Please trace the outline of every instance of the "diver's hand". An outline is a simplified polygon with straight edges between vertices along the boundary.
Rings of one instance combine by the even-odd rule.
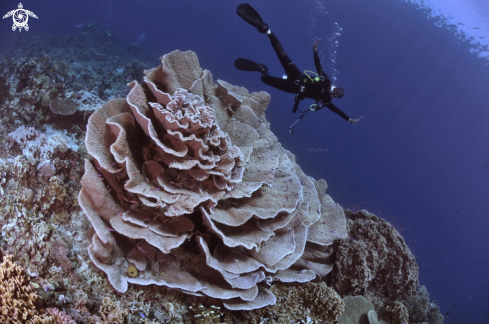
[[[319,39],[314,43],[313,50],[317,50],[317,47],[318,45],[321,40],[322,39]]]
[[[357,119],[355,119],[349,118],[348,122],[350,122],[352,124],[356,123],[362,119],[363,117],[363,116]]]

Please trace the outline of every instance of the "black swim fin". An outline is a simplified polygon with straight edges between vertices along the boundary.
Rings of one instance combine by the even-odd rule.
[[[235,60],[234,65],[238,70],[249,71],[256,71],[267,74],[268,69],[265,65],[256,63],[250,60],[245,59],[241,58],[239,58]]]
[[[260,33],[266,33],[269,29],[268,25],[267,24],[263,22],[262,18],[260,16],[253,7],[247,3],[242,3],[244,4],[240,4],[237,8],[237,13],[240,17],[253,26],[257,28]]]

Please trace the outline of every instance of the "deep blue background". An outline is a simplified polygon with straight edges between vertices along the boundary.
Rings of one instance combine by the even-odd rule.
[[[241,1],[231,0],[127,1],[57,1],[23,1],[24,8],[35,12],[40,19],[29,18],[30,33],[77,33],[75,23],[96,21],[111,30],[120,43],[134,42],[143,31],[147,35],[141,46],[154,51],[154,66],[161,55],[177,49],[196,51],[203,67],[209,69],[215,77],[254,91],[268,91],[273,97],[266,114],[273,130],[285,147],[294,153],[303,171],[317,179],[324,178],[329,184],[328,193],[344,207],[365,207],[393,222],[401,231],[421,265],[420,280],[440,306],[442,313],[451,312],[445,323],[489,323],[489,262],[487,241],[489,237],[489,170],[483,163],[489,160],[489,70],[486,62],[467,52],[467,46],[445,30],[434,26],[420,10],[399,0],[353,0],[349,1],[275,0],[251,2],[281,41],[287,53],[301,69],[313,69],[312,44],[316,38],[323,38],[319,46],[326,61],[333,22],[342,27],[337,56],[338,84],[345,88],[345,97],[334,102],[353,118],[365,116],[359,124],[351,125],[326,109],[308,115],[296,125],[294,136],[287,131],[298,115],[291,115],[293,95],[280,92],[260,83],[259,74],[234,70],[234,58],[243,57],[268,65],[271,75],[281,76],[283,72],[266,36],[260,34],[235,14],[236,7]],[[0,48],[4,48],[12,38],[25,36],[26,32],[12,34],[10,18],[0,21]],[[1,0],[0,15],[18,7],[19,1]],[[301,102],[302,110],[313,102]],[[314,153],[310,150],[319,148],[322,152]]]

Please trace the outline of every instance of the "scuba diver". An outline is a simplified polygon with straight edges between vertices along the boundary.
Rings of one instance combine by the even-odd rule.
[[[283,78],[273,77],[268,74],[268,69],[265,65],[256,63],[247,59],[239,58],[235,60],[234,64],[237,69],[245,71],[257,71],[262,74],[261,81],[270,86],[286,92],[296,94],[295,99],[295,103],[292,112],[296,113],[301,100],[308,98],[312,99],[316,101],[308,110],[302,111],[299,110],[302,114],[296,122],[290,126],[290,133],[293,134],[292,127],[310,111],[318,111],[324,107],[328,108],[352,124],[358,122],[363,116],[357,119],[353,119],[348,116],[331,102],[332,98],[342,98],[344,94],[343,88],[333,85],[329,78],[322,68],[317,48],[320,39],[316,41],[313,47],[314,58],[317,74],[307,70],[302,73],[287,55],[278,39],[270,30],[267,24],[262,19],[258,13],[248,3],[242,3],[237,8],[237,14],[248,23],[257,28],[260,33],[267,34],[282,66],[286,74]]]

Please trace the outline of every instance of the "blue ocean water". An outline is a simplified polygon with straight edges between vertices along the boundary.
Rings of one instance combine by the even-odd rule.
[[[489,258],[487,241],[489,237],[489,90],[489,70],[484,36],[489,39],[487,4],[467,1],[459,22],[449,2],[437,7],[437,1],[365,0],[338,1],[328,0],[275,0],[251,2],[281,41],[285,50],[300,69],[314,70],[312,47],[315,40],[322,38],[319,46],[324,68],[345,90],[345,97],[333,102],[353,118],[364,116],[361,122],[351,125],[326,109],[309,114],[294,127],[295,135],[289,135],[289,127],[299,116],[291,114],[294,95],[280,92],[261,83],[258,73],[237,71],[232,64],[236,57],[244,57],[267,65],[271,75],[281,76],[283,71],[267,38],[245,23],[234,12],[241,1],[229,0],[202,1],[188,0],[166,2],[150,0],[62,1],[23,1],[24,8],[34,12],[39,19],[29,18],[30,31],[11,32],[12,19],[0,20],[0,53],[21,37],[33,34],[67,34],[81,32],[76,25],[96,22],[122,44],[137,43],[142,50],[152,53],[155,67],[160,56],[176,49],[196,51],[203,67],[210,70],[214,76],[253,91],[267,91],[273,96],[266,115],[272,129],[284,146],[296,155],[297,161],[307,175],[327,180],[331,197],[345,208],[365,208],[394,223],[401,232],[420,264],[420,279],[447,318],[444,323],[489,323]],[[18,1],[3,0],[0,5],[2,15],[18,6]],[[313,102],[303,101],[302,109]],[[478,16],[470,16],[470,7]]]

